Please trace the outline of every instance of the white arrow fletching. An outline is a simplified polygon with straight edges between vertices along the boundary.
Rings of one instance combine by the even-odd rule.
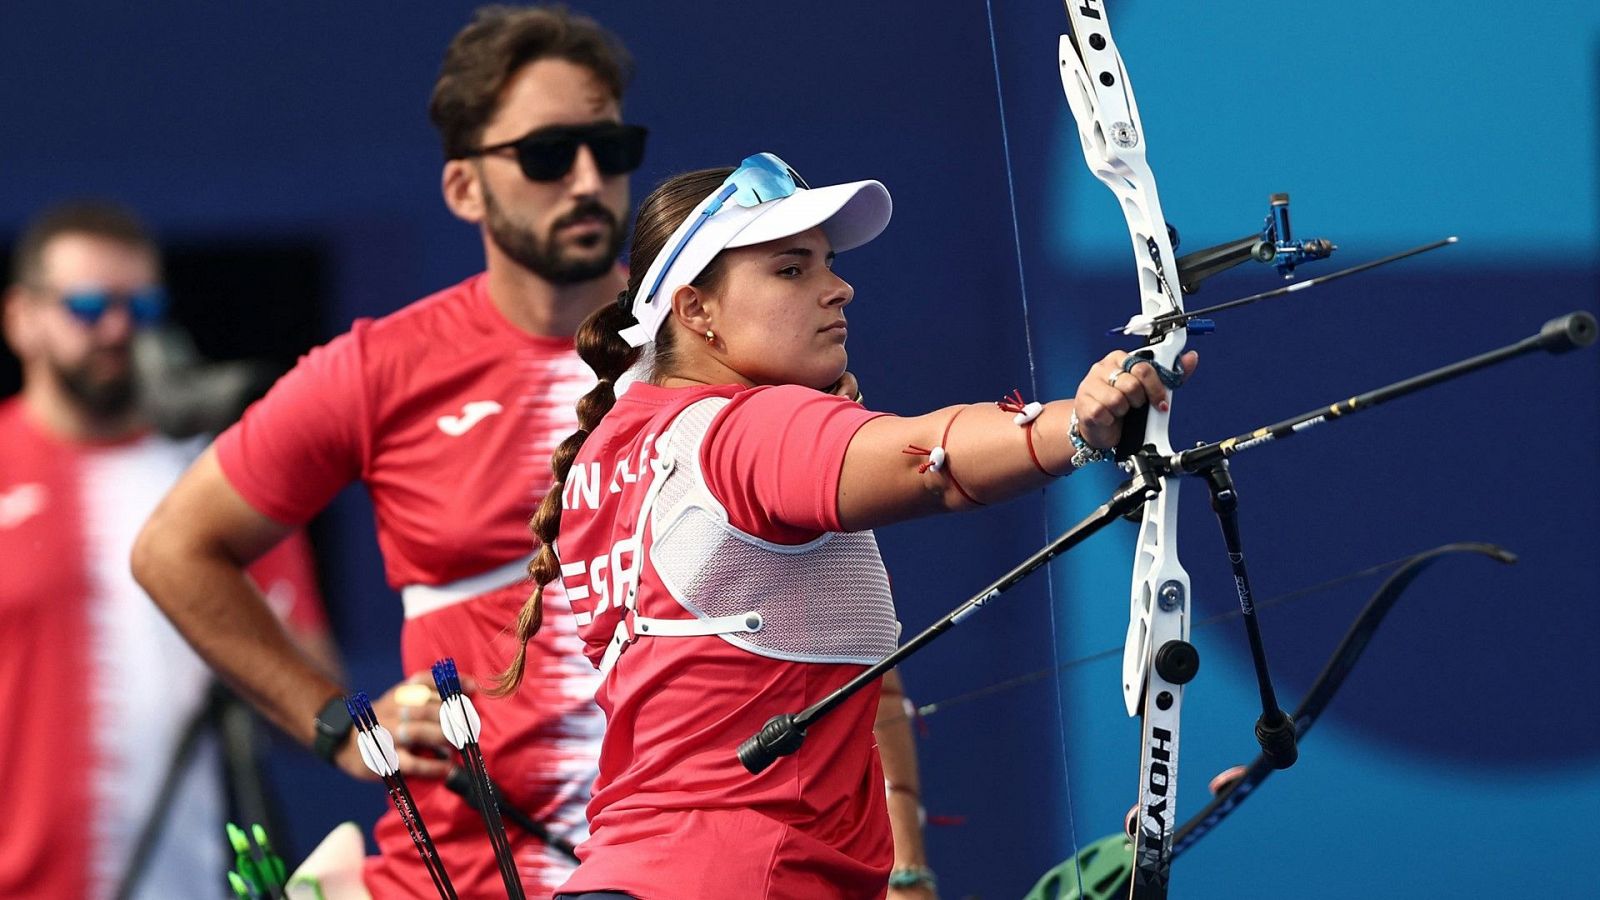
[[[481,733],[481,719],[471,701],[463,693],[447,699],[441,704],[440,714],[441,726],[447,738],[457,749],[461,749],[469,742],[477,742]]]
[[[389,770],[388,775],[399,771],[398,759],[394,739],[387,729],[380,725],[373,729],[374,740]]]
[[[370,738],[365,732],[357,732],[356,739],[359,753],[364,764],[375,774],[382,775],[384,774],[378,766]]]
[[[480,738],[482,727],[481,719],[470,698],[464,695],[459,695],[458,699],[465,713],[467,727],[470,740],[477,742]]]
[[[448,741],[459,750],[463,748],[467,741],[467,728],[464,716],[454,696],[443,701],[440,708],[440,725]]]
[[[385,729],[379,727],[373,732],[358,732],[356,736],[358,748],[363,762],[373,773],[385,778],[398,771],[398,762],[392,738]]]

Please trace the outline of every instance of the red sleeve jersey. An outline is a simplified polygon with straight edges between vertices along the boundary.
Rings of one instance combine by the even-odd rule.
[[[490,302],[482,275],[379,319],[358,321],[349,332],[310,353],[216,443],[218,458],[230,482],[257,511],[284,524],[301,524],[322,509],[341,488],[359,479],[371,494],[380,546],[391,586],[447,584],[529,555],[528,519],[552,483],[548,460],[556,445],[576,428],[575,402],[595,384],[593,375],[573,351],[572,340],[530,336],[508,324]]]
[[[584,861],[563,892],[620,890],[641,898],[761,897],[769,900],[883,896],[892,854],[881,770],[872,733],[878,692],[863,690],[810,731],[802,748],[754,777],[741,767],[734,749],[776,713],[802,709],[862,671],[860,665],[789,661],[756,654],[714,636],[640,638],[623,651],[596,696],[607,717],[599,780],[589,810],[593,837],[580,849]],[[611,551],[635,533],[659,472],[657,442],[686,408],[711,396],[730,399],[705,432],[698,461],[701,477],[727,512],[727,525],[765,546],[798,547],[838,529],[837,485],[846,449],[859,427],[876,415],[848,401],[798,387],[668,389],[637,383],[618,402],[583,446],[568,478],[559,546],[566,584],[590,658],[598,663],[626,612],[608,593],[623,589],[618,569],[630,563]],[[651,558],[649,528],[638,555],[637,612],[642,616],[683,616]]]
[[[225,477],[253,508],[280,523],[304,523],[345,486],[359,480],[371,497],[388,583],[409,593],[400,657],[406,673],[424,671],[440,657],[453,656],[462,672],[487,685],[506,668],[516,648],[509,627],[530,590],[517,564],[534,550],[527,522],[551,484],[550,457],[556,445],[576,429],[575,404],[596,382],[569,340],[531,336],[513,326],[496,310],[481,275],[376,320],[366,320],[307,356],[215,444]],[[587,834],[583,808],[591,792],[603,720],[592,699],[596,682],[558,589],[549,599],[552,620],[529,647],[529,666],[522,688],[510,698],[475,697],[485,725],[481,744],[492,774],[512,803],[559,835],[578,842]],[[458,890],[477,897],[503,889],[477,814],[434,781],[413,780],[412,792]],[[365,874],[369,892],[384,897],[425,896],[430,882],[400,820],[391,811],[375,829],[381,855],[369,861]],[[549,895],[571,865],[514,829],[510,833],[527,893]],[[410,595],[442,586],[453,591],[452,598],[426,607],[411,605]]]

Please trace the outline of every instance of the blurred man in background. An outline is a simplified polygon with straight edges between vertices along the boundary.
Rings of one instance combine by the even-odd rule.
[[[140,403],[141,385],[131,361],[135,332],[160,322],[166,306],[157,247],[136,217],[112,205],[80,203],[49,209],[27,227],[15,248],[11,283],[4,296],[4,335],[22,364],[23,392],[0,405],[0,692],[7,702],[8,726],[0,730],[0,770],[7,806],[5,838],[0,844],[0,897],[99,898],[120,895],[164,898],[218,893],[225,864],[222,822],[227,802],[216,740],[207,734],[211,674],[132,581],[125,562],[140,524],[201,447],[153,432]],[[293,636],[326,662],[330,645],[305,543],[298,539],[259,561],[250,571]]]

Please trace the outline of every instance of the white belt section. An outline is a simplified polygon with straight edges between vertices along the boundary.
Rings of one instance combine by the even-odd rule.
[[[401,591],[405,618],[413,619],[486,593],[528,579],[527,569],[532,557],[518,559],[491,570],[444,585],[407,585]]]
[[[624,618],[618,625],[603,655],[598,672],[603,677],[608,673],[624,649],[636,639],[644,636],[663,637],[700,636],[758,632],[765,625],[761,612],[752,611],[747,613],[715,617],[683,619],[650,618],[636,615],[630,618]]]

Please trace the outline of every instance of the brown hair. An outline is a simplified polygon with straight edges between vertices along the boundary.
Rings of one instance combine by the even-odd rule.
[[[527,643],[538,631],[542,622],[543,587],[559,576],[560,562],[553,547],[559,532],[565,482],[575,458],[587,438],[615,403],[614,381],[636,361],[641,350],[629,346],[619,335],[621,329],[637,323],[631,312],[631,299],[641,290],[643,277],[670,237],[697,204],[719,186],[733,169],[721,168],[684,173],[665,181],[640,204],[633,233],[628,290],[616,303],[609,303],[589,316],[579,328],[575,341],[579,356],[594,371],[600,382],[577,403],[579,429],[562,441],[553,454],[551,464],[555,480],[529,524],[540,546],[528,570],[537,586],[520,611],[515,628],[518,645],[516,656],[502,676],[494,693],[509,694],[520,682],[525,668]],[[663,326],[656,337],[652,379],[673,371],[673,328]],[[697,287],[716,291],[722,278],[721,256],[716,257],[692,283]]]
[[[505,84],[526,64],[544,58],[562,59],[589,69],[619,102],[632,73],[632,59],[618,39],[592,19],[559,6],[530,8],[497,5],[478,8],[473,21],[455,36],[447,50],[430,100],[429,116],[440,134],[446,159],[464,158],[479,146],[483,131],[497,111]]]
[[[56,238],[66,234],[82,234],[103,238],[147,251],[159,263],[159,254],[155,241],[141,220],[126,208],[110,202],[97,200],[76,200],[47,208],[26,225],[13,251],[11,277],[15,283],[35,284],[42,278],[43,254],[45,247]]]

